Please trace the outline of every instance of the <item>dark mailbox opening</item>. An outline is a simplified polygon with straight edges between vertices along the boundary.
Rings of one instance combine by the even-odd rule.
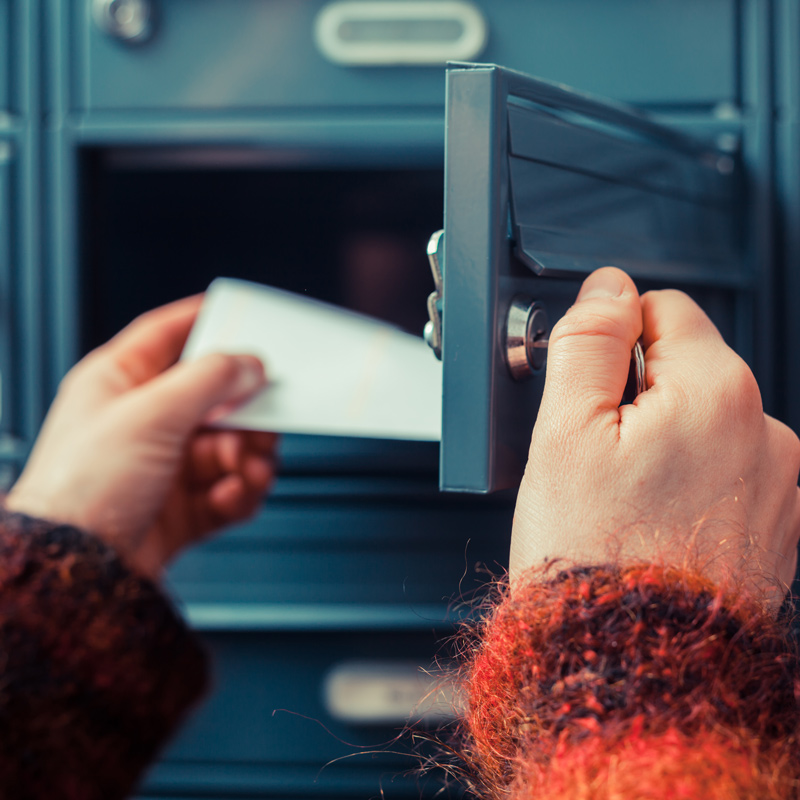
[[[170,150],[162,148],[86,149],[81,172],[84,182],[84,266],[80,339],[83,353],[105,341],[140,312],[182,296],[203,291],[217,275],[252,280],[307,295],[388,321],[420,336],[427,318],[426,299],[433,286],[425,249],[430,232],[441,226],[443,174],[441,167],[367,168],[265,166],[258,159],[271,155],[233,150]],[[286,436],[283,446],[283,471],[412,472],[435,476],[439,449],[436,444],[328,437]]]

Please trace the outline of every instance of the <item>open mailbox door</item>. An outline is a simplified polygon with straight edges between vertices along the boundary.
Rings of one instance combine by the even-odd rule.
[[[454,64],[448,68],[447,82],[444,234],[431,240],[432,260],[440,265],[439,298],[429,301],[435,349],[441,352],[444,373],[440,487],[447,491],[488,492],[517,485],[521,477],[544,382],[544,359],[532,341],[549,335],[549,328],[573,302],[583,277],[595,268],[610,264],[622,267],[645,286],[680,285],[735,292],[750,284],[743,256],[741,168],[736,158],[659,124],[638,111],[492,65]]]

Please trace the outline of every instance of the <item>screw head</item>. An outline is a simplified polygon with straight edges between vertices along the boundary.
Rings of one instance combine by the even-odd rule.
[[[122,41],[130,43],[138,43],[146,40],[151,35],[153,27],[153,7],[152,0],[95,0],[93,7],[94,18],[98,26],[106,33]]]

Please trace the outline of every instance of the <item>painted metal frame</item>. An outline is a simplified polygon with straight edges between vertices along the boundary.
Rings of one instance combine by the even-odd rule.
[[[19,472],[43,416],[44,345],[42,303],[41,243],[43,236],[41,221],[41,109],[40,105],[41,61],[39,49],[40,7],[38,1],[5,0],[3,9],[9,45],[0,56],[8,61],[5,68],[7,108],[0,109],[0,146],[3,175],[0,188],[3,219],[0,223],[0,334],[4,339],[0,368],[2,372],[2,421],[0,425],[0,488],[7,486]]]

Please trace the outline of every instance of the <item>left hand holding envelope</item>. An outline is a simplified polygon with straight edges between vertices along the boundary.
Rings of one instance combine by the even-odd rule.
[[[144,314],[106,344],[89,354],[66,375],[23,473],[5,501],[8,509],[89,529],[113,546],[130,567],[156,580],[169,560],[181,549],[223,525],[241,520],[253,514],[273,479],[276,435],[264,432],[202,429],[203,422],[216,410],[243,402],[264,386],[266,382],[262,363],[254,356],[212,354],[194,361],[177,362],[203,297],[191,297]]]

